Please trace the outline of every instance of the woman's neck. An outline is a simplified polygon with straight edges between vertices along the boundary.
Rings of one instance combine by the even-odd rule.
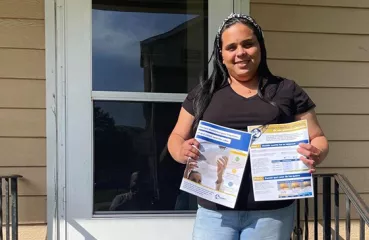
[[[258,77],[256,76],[251,79],[246,81],[242,81],[235,79],[237,78],[230,77],[229,84],[234,88],[238,88],[240,89],[245,88],[252,91],[258,89]]]

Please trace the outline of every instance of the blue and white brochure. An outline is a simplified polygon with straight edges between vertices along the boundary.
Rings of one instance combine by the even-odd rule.
[[[230,208],[234,208],[237,198],[248,158],[252,135],[247,132],[228,128],[205,121],[200,121],[195,137],[200,142],[200,157],[197,162],[197,165],[187,164],[183,179],[181,184],[180,189],[184,191],[202,198]]]
[[[306,119],[286,124],[273,124],[265,126],[251,126],[247,129],[253,134],[253,138],[250,150],[251,171],[252,175],[255,201],[270,201],[314,197],[312,175],[309,171],[309,169],[300,159],[300,155],[297,151],[300,143],[309,143],[308,127]]]

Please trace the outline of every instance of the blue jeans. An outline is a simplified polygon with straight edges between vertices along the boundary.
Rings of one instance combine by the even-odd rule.
[[[249,211],[219,211],[211,210],[200,207],[198,208],[193,234],[193,239],[196,240],[289,240],[293,229],[296,204],[294,203],[287,207],[275,210]]]

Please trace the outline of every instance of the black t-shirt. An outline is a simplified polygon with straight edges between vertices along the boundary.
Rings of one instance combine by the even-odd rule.
[[[247,131],[247,127],[251,125],[261,125],[279,123],[287,123],[295,120],[295,115],[306,112],[315,107],[314,103],[309,97],[304,90],[293,81],[285,79],[280,79],[272,84],[267,85],[265,89],[265,96],[272,96],[268,99],[276,103],[277,107],[262,99],[257,94],[251,97],[246,98],[238,94],[227,84],[215,92],[203,116],[202,120],[227,127],[245,131]],[[248,161],[243,177],[238,199],[234,210],[265,210],[282,208],[291,204],[293,200],[255,202],[254,197],[251,176],[250,161]],[[194,116],[193,101],[196,87],[188,95],[182,105],[185,110]],[[228,208],[200,198],[198,198],[198,203],[202,206],[209,209],[228,210]]]

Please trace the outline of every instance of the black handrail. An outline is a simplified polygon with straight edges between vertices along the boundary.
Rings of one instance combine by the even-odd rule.
[[[339,230],[339,192],[343,193],[346,197],[346,215],[345,219],[346,223],[346,239],[349,240],[351,235],[351,204],[360,216],[360,240],[365,240],[365,224],[369,226],[369,208],[346,177],[340,174],[332,173],[330,174],[314,174],[314,198],[313,202],[314,206],[314,240],[318,239],[318,191],[317,191],[319,179],[322,179],[323,185],[323,206],[323,239],[327,240],[332,238],[331,231],[331,222],[332,218],[331,213],[332,201],[331,197],[332,191],[332,179],[334,182],[334,210],[335,232],[335,239],[340,239]],[[305,204],[304,205],[304,229],[301,228],[300,217],[301,200],[297,200],[297,214],[296,223],[293,235],[293,239],[300,240],[304,234],[305,240],[309,239],[309,228],[308,224],[309,204],[309,199],[304,199]]]
[[[0,175],[0,233],[0,240],[3,240],[4,235],[3,234],[3,228],[2,230],[3,222],[3,203],[2,199],[3,193],[3,184],[5,181],[5,215],[6,235],[6,240],[10,240],[10,214],[11,216],[11,224],[12,240],[18,240],[18,179],[23,177],[19,175]],[[11,197],[11,205],[9,204]]]

